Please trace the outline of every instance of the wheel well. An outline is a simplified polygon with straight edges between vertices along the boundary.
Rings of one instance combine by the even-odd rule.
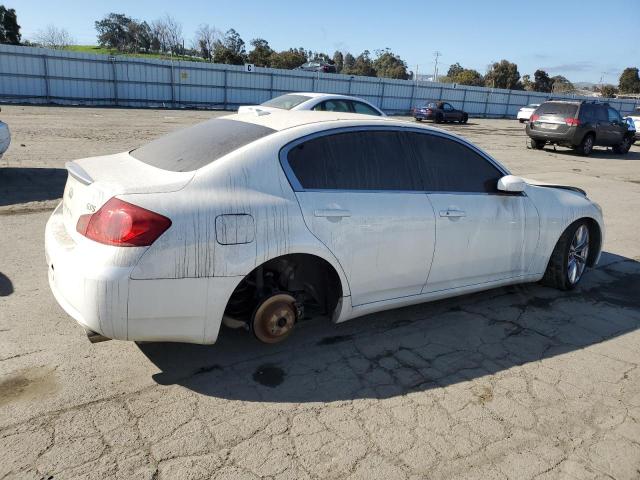
[[[587,217],[584,218],[580,219],[586,221],[589,230],[589,234],[593,242],[591,247],[590,245],[589,254],[587,260],[587,265],[590,267],[594,266],[596,260],[601,249],[602,237],[602,233],[600,227],[594,219]]]
[[[313,313],[330,315],[334,312],[343,293],[340,277],[334,267],[327,261],[317,256],[309,254],[290,254],[273,258],[253,270],[240,282],[229,299],[225,311],[226,316],[245,322],[249,322],[260,300],[277,292],[290,292],[302,306],[307,315]]]

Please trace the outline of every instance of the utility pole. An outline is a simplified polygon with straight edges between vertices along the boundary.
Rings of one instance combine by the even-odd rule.
[[[437,51],[435,51],[434,54],[435,59],[434,78],[434,82],[437,82],[438,80],[438,60],[441,55],[442,55],[441,52]]]

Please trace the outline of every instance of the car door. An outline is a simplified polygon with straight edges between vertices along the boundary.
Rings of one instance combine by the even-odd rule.
[[[455,112],[455,109],[448,103],[443,103],[442,109],[443,109],[444,114],[444,118],[446,121],[457,120]]]
[[[309,139],[302,139],[284,148],[280,159],[297,196],[307,227],[334,255],[344,270],[348,280],[354,306],[401,297],[421,294],[431,263],[435,241],[435,218],[433,209],[427,196],[423,191],[417,173],[411,164],[412,158],[403,145],[399,131],[372,127],[371,130],[350,129],[326,132]]]
[[[436,216],[436,245],[431,268],[424,290],[430,292],[459,288],[521,276],[527,273],[538,239],[539,222],[536,209],[525,194],[500,192],[496,189],[498,180],[506,173],[473,147],[452,137],[430,133],[408,133],[414,154],[418,159],[422,177]]]
[[[622,142],[627,131],[627,127],[625,122],[623,122],[622,118],[617,110],[611,107],[607,107],[608,120],[607,125],[607,135],[608,145],[617,145]]]

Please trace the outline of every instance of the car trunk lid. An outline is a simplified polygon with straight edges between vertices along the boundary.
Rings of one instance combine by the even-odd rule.
[[[66,230],[73,238],[77,238],[76,225],[81,215],[94,213],[111,198],[118,195],[142,193],[158,193],[175,191],[184,187],[195,175],[195,171],[187,172],[172,172],[153,167],[131,157],[127,151],[119,154],[83,159],[67,163],[68,176],[63,196],[63,217]]]

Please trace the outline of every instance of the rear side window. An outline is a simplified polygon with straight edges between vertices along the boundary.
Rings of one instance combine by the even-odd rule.
[[[608,121],[611,122],[620,122],[623,120],[618,112],[618,111],[610,107],[608,109]]]
[[[295,107],[306,101],[311,99],[311,97],[303,95],[287,94],[276,97],[261,104],[261,105],[276,108],[287,110],[290,110]]]
[[[288,163],[304,189],[359,190],[422,190],[418,173],[411,158],[407,153],[406,139],[398,131],[356,131],[341,133],[315,138],[294,147],[288,152]]]
[[[379,116],[379,112],[378,112],[368,105],[361,102],[358,102],[354,101],[352,103],[354,110],[355,113]]]
[[[547,102],[538,107],[535,113],[539,115],[556,115],[560,116],[564,118],[574,118],[579,106],[576,104],[553,102]]]
[[[483,192],[492,193],[497,192],[497,182],[503,175],[494,165],[470,148],[456,141],[434,135],[407,132],[412,153],[417,160],[425,191],[456,192]]]
[[[216,118],[166,135],[129,153],[135,158],[149,165],[166,170],[178,172],[192,171],[201,168],[235,150],[275,132],[275,130],[262,126],[240,121]]]

